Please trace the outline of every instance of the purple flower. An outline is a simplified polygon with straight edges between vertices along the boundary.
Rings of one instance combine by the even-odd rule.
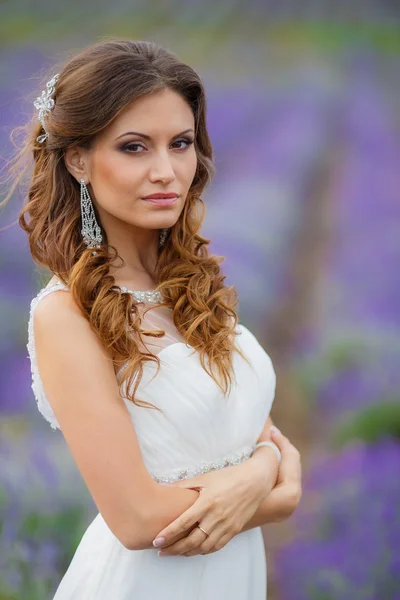
[[[47,433],[28,432],[18,439],[2,439],[0,443],[0,588],[7,597],[40,598],[48,597],[59,582],[76,548],[76,540],[81,537],[87,523],[97,512],[95,506],[82,481],[80,474],[71,458],[63,438]],[[62,477],[57,476],[61,469]]]
[[[394,600],[400,592],[399,550],[400,546],[400,513],[399,509],[400,487],[400,442],[388,437],[373,445],[354,444],[336,455],[321,457],[311,470],[305,481],[302,502],[293,517],[298,537],[277,552],[276,563],[277,582],[284,600],[309,600],[323,598],[327,600],[354,600],[377,599]]]

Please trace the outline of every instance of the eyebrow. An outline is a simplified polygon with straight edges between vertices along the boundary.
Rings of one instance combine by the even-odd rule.
[[[151,136],[147,135],[146,134],[134,131],[129,131],[117,137],[116,140],[129,135],[136,135],[148,140],[151,140]],[[172,139],[179,136],[189,132],[194,132],[194,130],[190,128],[189,128],[175,135]]]

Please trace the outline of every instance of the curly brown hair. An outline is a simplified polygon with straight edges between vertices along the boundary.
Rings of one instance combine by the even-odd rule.
[[[27,126],[23,145],[12,163],[11,170],[16,176],[10,195],[22,177],[21,163],[26,156],[33,157],[33,168],[29,178],[26,203],[19,215],[18,223],[27,234],[32,258],[38,265],[49,268],[70,290],[75,301],[106,349],[127,360],[120,385],[126,382],[129,391],[135,378],[134,390],[127,398],[138,405],[156,407],[135,397],[146,361],[156,361],[160,370],[160,359],[154,354],[139,350],[140,335],[163,336],[163,330],[141,330],[137,301],[129,294],[121,294],[110,271],[110,264],[120,257],[115,247],[108,244],[106,232],[102,229],[103,243],[96,256],[84,243],[81,235],[80,186],[67,169],[63,158],[66,148],[78,146],[89,149],[94,138],[135,99],[168,88],[180,94],[190,107],[195,119],[195,146],[197,158],[197,169],[183,209],[158,256],[155,273],[158,284],[156,289],[162,291],[164,301],[162,305],[172,309],[173,323],[189,345],[199,353],[202,366],[216,382],[224,394],[228,393],[234,377],[232,353],[234,349],[247,360],[234,341],[238,318],[235,310],[238,300],[234,286],[226,288],[220,266],[225,257],[209,255],[207,246],[211,241],[199,234],[206,207],[200,196],[215,173],[212,147],[206,127],[206,96],[201,80],[193,69],[179,60],[174,54],[154,42],[113,39],[96,42],[69,58],[59,70],[59,77],[54,93],[55,106],[46,119],[47,141],[43,144],[35,140],[44,131],[35,114]],[[219,378],[213,374],[216,366]],[[210,369],[205,363],[208,356]]]

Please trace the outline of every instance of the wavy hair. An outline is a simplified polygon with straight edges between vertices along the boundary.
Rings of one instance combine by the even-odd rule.
[[[238,319],[235,309],[238,299],[234,286],[226,288],[220,266],[225,257],[209,255],[207,245],[211,242],[199,233],[205,212],[205,205],[200,196],[215,173],[212,147],[206,127],[206,96],[201,80],[193,69],[179,60],[174,54],[154,42],[113,39],[96,42],[71,57],[61,66],[53,97],[56,105],[46,118],[47,141],[42,144],[35,140],[44,131],[35,114],[27,126],[20,128],[27,130],[23,145],[12,162],[11,172],[16,175],[10,196],[27,168],[20,168],[25,156],[33,159],[33,168],[29,177],[26,203],[19,215],[18,223],[27,234],[32,258],[38,265],[48,268],[68,286],[77,305],[110,354],[126,360],[120,385],[127,382],[127,390],[134,390],[126,397],[135,404],[160,409],[135,397],[143,372],[145,361],[156,361],[160,370],[160,360],[157,355],[139,350],[141,335],[160,337],[166,333],[162,330],[142,330],[138,303],[131,294],[122,294],[110,272],[110,264],[119,256],[115,247],[108,244],[106,232],[102,229],[103,243],[96,256],[84,243],[81,235],[80,186],[66,168],[63,155],[67,148],[77,146],[89,149],[95,137],[134,100],[167,88],[179,93],[190,107],[195,119],[195,148],[197,156],[197,169],[181,214],[171,229],[165,244],[159,252],[155,273],[157,286],[164,296],[163,306],[171,308],[173,323],[186,342],[199,353],[202,366],[226,395],[234,378],[232,353],[234,349],[247,360],[234,341]]]

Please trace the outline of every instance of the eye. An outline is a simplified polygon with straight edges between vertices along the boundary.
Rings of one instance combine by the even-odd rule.
[[[142,144],[130,142],[130,143],[125,144],[122,148],[123,151],[128,151],[126,152],[138,154],[142,152],[137,152],[136,153],[135,148],[144,148],[144,146]]]
[[[173,143],[175,143],[175,144],[183,142],[187,144],[185,148],[182,149],[188,148],[192,143],[193,145],[194,140],[189,138],[182,138]]]
[[[146,147],[139,143],[130,142],[130,143],[126,144],[122,147],[122,151],[126,151],[130,153],[137,154],[143,153],[141,152],[135,151],[135,148],[141,148],[146,149],[144,148]],[[189,138],[183,138],[176,140],[173,144],[186,143],[186,146],[177,149],[180,150],[184,150],[194,143],[194,140]]]

